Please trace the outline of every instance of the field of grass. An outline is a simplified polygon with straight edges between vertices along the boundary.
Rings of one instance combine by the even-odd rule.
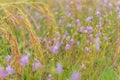
[[[120,80],[120,0],[0,0],[0,80]]]

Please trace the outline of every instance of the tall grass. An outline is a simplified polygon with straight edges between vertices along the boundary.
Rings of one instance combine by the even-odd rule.
[[[23,0],[19,1],[15,0],[1,2],[0,5],[0,65],[0,69],[6,70],[6,66],[10,66],[14,69],[15,73],[12,75],[8,76],[3,79],[1,71],[0,73],[0,78],[4,80],[8,80],[12,79],[19,80],[48,80],[45,78],[53,78],[49,80],[73,80],[76,76],[78,79],[76,80],[118,80],[120,73],[119,63],[120,61],[119,57],[120,55],[120,43],[119,39],[120,35],[119,30],[120,30],[119,23],[119,18],[117,18],[119,11],[116,10],[116,0],[109,0],[106,4],[105,1],[97,0],[96,1],[92,0],[34,0]],[[13,59],[12,62],[7,61],[6,56],[11,55]],[[25,66],[21,66],[20,60],[25,57]],[[37,64],[37,68],[34,72],[33,66]],[[95,12],[99,10],[100,14]]]

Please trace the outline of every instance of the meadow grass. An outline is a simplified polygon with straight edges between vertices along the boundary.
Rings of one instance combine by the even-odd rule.
[[[120,70],[120,60],[119,56],[120,52],[120,11],[119,13],[120,7],[120,0],[5,0],[1,0],[0,3],[0,79],[3,80],[61,80],[119,80]]]

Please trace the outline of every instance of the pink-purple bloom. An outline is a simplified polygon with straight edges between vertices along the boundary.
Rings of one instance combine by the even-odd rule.
[[[8,72],[7,71],[2,69],[1,67],[0,69],[0,78],[4,79],[8,76]]]
[[[93,20],[93,16],[90,16],[86,18],[86,22],[92,22]]]
[[[11,75],[15,73],[14,69],[10,66],[9,65],[6,67],[6,71],[7,71],[9,75]]]
[[[66,26],[68,27],[72,27],[72,24],[68,23]]]
[[[96,46],[96,51],[99,51],[100,49],[100,44],[101,42],[99,37],[97,38],[96,39],[96,43],[95,48]]]
[[[113,6],[110,2],[108,5],[108,8],[112,8]]]
[[[70,42],[70,44],[76,44],[75,40],[73,39],[71,39]]]
[[[85,52],[88,53],[90,52],[90,49],[87,47],[85,47]]]
[[[59,44],[57,44],[55,45],[50,48],[50,51],[56,54],[58,54],[59,50]]]
[[[79,27],[78,31],[79,33],[83,33],[84,31],[83,27]]]
[[[100,11],[97,10],[95,15],[98,16],[100,16]]]
[[[7,57],[6,55],[6,58],[8,62],[12,62],[12,58],[9,54]]]
[[[24,67],[29,64],[29,60],[30,56],[28,53],[27,55],[23,55],[20,60],[20,65]]]
[[[57,66],[56,70],[58,74],[61,74],[63,72],[63,68],[61,63],[58,63]]]
[[[52,80],[52,75],[50,73],[46,78],[46,80]]]
[[[66,50],[72,49],[72,46],[70,44],[66,44],[65,49]]]
[[[104,38],[105,41],[108,41],[108,37],[106,35]]]
[[[93,27],[91,26],[87,26],[85,30],[83,31],[87,34],[88,34],[93,31]]]
[[[76,71],[74,71],[71,76],[71,80],[80,80],[81,74],[80,72]]]
[[[32,70],[35,71],[39,68],[41,64],[40,63],[36,58],[34,61],[33,67],[32,65]]]
[[[118,12],[117,17],[119,20],[120,18],[120,12]]]

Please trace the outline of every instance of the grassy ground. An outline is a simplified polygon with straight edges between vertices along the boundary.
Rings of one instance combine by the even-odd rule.
[[[119,80],[120,70],[120,60],[119,56],[120,50],[120,11],[120,0],[0,0],[0,65],[0,76],[1,80]]]

